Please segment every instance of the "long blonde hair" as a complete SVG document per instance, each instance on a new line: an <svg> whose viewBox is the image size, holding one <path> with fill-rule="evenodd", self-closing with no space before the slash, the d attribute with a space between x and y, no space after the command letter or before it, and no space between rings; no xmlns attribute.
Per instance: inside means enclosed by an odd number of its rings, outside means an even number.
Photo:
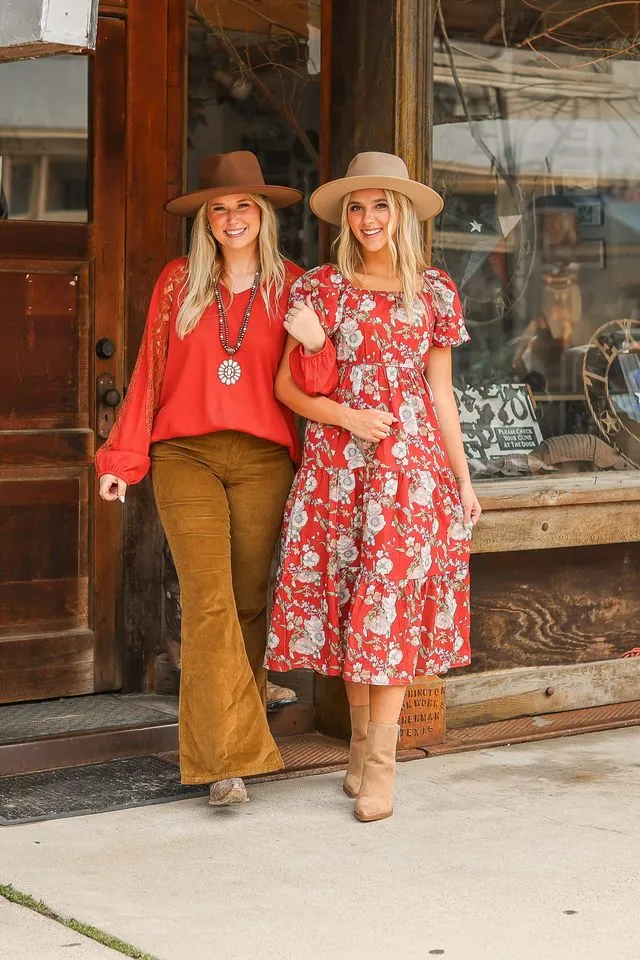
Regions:
<svg viewBox="0 0 640 960"><path fill-rule="evenodd" d="M204 311L213 302L216 285L224 280L224 260L221 248L210 230L208 218L208 203L204 202L197 213L193 225L187 262L188 273L182 292L182 301L177 315L176 326L178 337L182 340L195 329ZM262 196L250 194L251 198L261 210L261 223L258 238L258 254L262 272L260 284L260 291L269 316L283 292L286 274L284 262L278 246L278 224L274 209L270 202Z"/></svg>
<svg viewBox="0 0 640 960"><path fill-rule="evenodd" d="M402 194L395 191L384 189L384 194L389 206L390 217L387 235L394 273L401 281L403 306L410 317L416 294L416 279L428 266L422 231L412 202ZM340 271L352 284L357 285L356 273L361 271L364 266L361 247L351 230L348 221L348 206L351 201L351 193L345 197L343 203L340 234L335 242L337 263Z"/></svg>

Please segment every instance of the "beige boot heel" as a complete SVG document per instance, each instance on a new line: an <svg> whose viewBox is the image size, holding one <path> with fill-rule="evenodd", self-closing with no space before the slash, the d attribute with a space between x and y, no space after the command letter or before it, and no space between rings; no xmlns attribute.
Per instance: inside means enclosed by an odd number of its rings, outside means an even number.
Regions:
<svg viewBox="0 0 640 960"><path fill-rule="evenodd" d="M360 790L355 804L354 815L360 822L370 822L390 817L393 812L393 793L395 781L396 759L396 751L398 736L398 726L394 724L382 724L370 721L366 740L364 766Z"/></svg>
<svg viewBox="0 0 640 960"><path fill-rule="evenodd" d="M349 760L343 784L343 789L346 795L352 799L357 797L360 789L365 755L365 748L369 719L369 705L350 707L351 725L351 734Z"/></svg>

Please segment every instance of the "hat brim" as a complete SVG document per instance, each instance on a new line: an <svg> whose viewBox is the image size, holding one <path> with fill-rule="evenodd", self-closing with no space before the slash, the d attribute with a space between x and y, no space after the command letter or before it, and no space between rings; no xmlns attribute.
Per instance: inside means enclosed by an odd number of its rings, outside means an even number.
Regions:
<svg viewBox="0 0 640 960"><path fill-rule="evenodd" d="M400 177L371 175L347 177L328 182L315 190L310 199L310 207L321 220L340 226L342 218L342 209L344 197L357 190L380 188L395 191L402 194L412 201L419 221L423 221L434 217L443 209L444 202L441 196L431 188L419 182Z"/></svg>
<svg viewBox="0 0 640 960"><path fill-rule="evenodd" d="M203 203L220 196L240 194L254 194L266 197L276 209L284 208L295 204L301 201L304 195L299 191L291 187L259 184L243 184L230 186L205 188L198 191L179 196L169 201L164 208L168 213L183 216L193 216L199 210Z"/></svg>

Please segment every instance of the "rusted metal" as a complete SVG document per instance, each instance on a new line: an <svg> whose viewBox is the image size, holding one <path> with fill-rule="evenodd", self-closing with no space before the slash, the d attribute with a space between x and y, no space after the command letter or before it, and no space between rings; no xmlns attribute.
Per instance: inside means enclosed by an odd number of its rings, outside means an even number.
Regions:
<svg viewBox="0 0 640 960"><path fill-rule="evenodd" d="M286 771L306 770L315 768L347 764L349 749L345 742L317 734L308 734L300 736L280 738L278 744L285 763Z"/></svg>
<svg viewBox="0 0 640 960"><path fill-rule="evenodd" d="M443 744L425 748L428 757L471 750L554 738L604 730L640 725L640 700L623 703L535 716L524 717L502 721L457 728L449 731Z"/></svg>

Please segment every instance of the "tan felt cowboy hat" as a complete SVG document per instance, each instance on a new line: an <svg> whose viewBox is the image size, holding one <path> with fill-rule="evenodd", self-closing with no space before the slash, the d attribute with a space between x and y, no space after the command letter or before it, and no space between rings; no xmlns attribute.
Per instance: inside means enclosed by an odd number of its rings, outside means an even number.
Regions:
<svg viewBox="0 0 640 960"><path fill-rule="evenodd" d="M291 187L266 184L257 157L249 151L237 151L209 156L202 161L199 174L200 190L176 197L165 205L166 212L184 216L194 216L204 202L223 195L242 193L255 194L266 197L275 208L283 208L299 202L304 197L301 192Z"/></svg>
<svg viewBox="0 0 640 960"><path fill-rule="evenodd" d="M310 199L311 208L319 218L333 224L340 225L344 197L356 190L376 188L392 190L402 194L412 201L419 220L425 220L435 216L442 210L443 201L439 194L424 184L410 179L406 165L401 158L392 154L377 152L363 152L355 156L350 163L345 177L327 183L315 190Z"/></svg>

